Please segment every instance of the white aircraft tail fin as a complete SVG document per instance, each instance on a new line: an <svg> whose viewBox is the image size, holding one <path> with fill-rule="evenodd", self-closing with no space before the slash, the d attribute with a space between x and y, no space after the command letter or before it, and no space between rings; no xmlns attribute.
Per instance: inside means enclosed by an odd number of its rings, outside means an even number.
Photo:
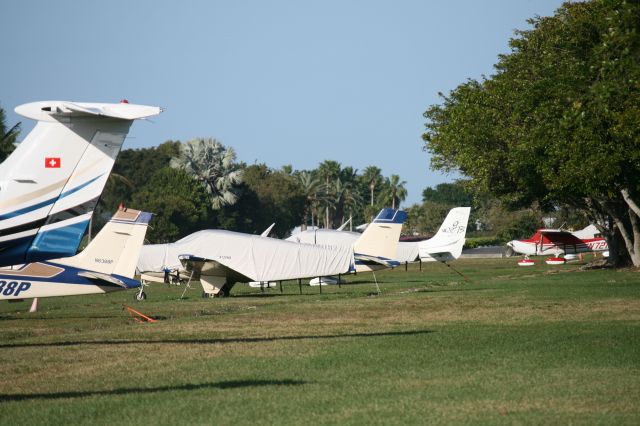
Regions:
<svg viewBox="0 0 640 426"><path fill-rule="evenodd" d="M133 278L140 253L152 214L132 209L120 208L110 220L83 251L74 257L55 260L52 262L105 274L110 274Z"/></svg>
<svg viewBox="0 0 640 426"><path fill-rule="evenodd" d="M268 237L270 233L275 225L275 222L274 222L264 231L259 235L263 237Z"/></svg>
<svg viewBox="0 0 640 426"><path fill-rule="evenodd" d="M352 220L351 216L347 221L345 221L338 229L337 227L337 231L343 231Z"/></svg>
<svg viewBox="0 0 640 426"><path fill-rule="evenodd" d="M436 235L430 239L419 242L419 255L422 261L437 260L442 261L455 260L461 255L462 249L465 242L466 230L470 213L470 207L457 207L450 210L448 214Z"/></svg>
<svg viewBox="0 0 640 426"><path fill-rule="evenodd" d="M386 208L381 210L372 223L368 226L360 237L354 244L354 252L356 255L365 255L390 260L395 257L402 227L402 225L407 218L407 213L403 211Z"/></svg>
<svg viewBox="0 0 640 426"><path fill-rule="evenodd" d="M109 174L133 120L160 114L160 108L125 103L113 104L78 103L59 101L46 101L21 105L14 110L19 114L38 121L35 127L0 166L0 266L5 266L74 255L84 234L95 206L107 181Z"/></svg>

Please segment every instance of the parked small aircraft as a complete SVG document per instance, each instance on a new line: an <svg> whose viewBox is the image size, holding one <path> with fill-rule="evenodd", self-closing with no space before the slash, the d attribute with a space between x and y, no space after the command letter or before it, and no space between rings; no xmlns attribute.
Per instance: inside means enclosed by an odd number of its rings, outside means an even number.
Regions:
<svg viewBox="0 0 640 426"><path fill-rule="evenodd" d="M594 228L590 226L574 233L559 229L539 229L531 238L522 240L512 240L506 244L513 252L526 255L569 254L573 254L587 252L597 252L609 250L606 240L596 232L590 230Z"/></svg>
<svg viewBox="0 0 640 426"><path fill-rule="evenodd" d="M106 183L112 167L132 123L136 119L142 119L159 114L162 110L158 107L129 104L125 100L118 104L80 103L61 101L46 101L26 104L16 107L16 113L38 121L35 127L0 166L0 267L71 256L76 253L96 204Z"/></svg>
<svg viewBox="0 0 640 426"><path fill-rule="evenodd" d="M374 221L353 245L345 246L311 245L222 230L203 230L190 235L174 243L144 246L137 267L146 279L153 272L181 270L183 274L201 282L204 291L203 296L228 295L235 282L264 282L337 275L354 271L358 262L372 266L378 264L387 267L398 265L387 255L395 253L395 244L388 254L388 243L397 244L402 224L407 217L405 212L383 208Z"/></svg>
<svg viewBox="0 0 640 426"><path fill-rule="evenodd" d="M444 261L457 259L460 255L465 241L466 229L470 212L470 207L459 207L451 209L435 236L428 240L417 242L402 242L394 244L386 244L386 257L400 263L416 261L419 256L422 261L432 261L437 260ZM352 245L359 239L362 234L348 231L323 229L316 229L299 232L286 240L309 244L338 245ZM355 263L358 272L380 269L386 267L380 264L368 265Z"/></svg>
<svg viewBox="0 0 640 426"><path fill-rule="evenodd" d="M101 293L140 287L140 283L133 279L137 261L152 214L131 209L121 208L115 214L83 251L72 257L15 266L11 269L5 268L0 269L0 300L35 298ZM145 298L142 291L139 298Z"/></svg>

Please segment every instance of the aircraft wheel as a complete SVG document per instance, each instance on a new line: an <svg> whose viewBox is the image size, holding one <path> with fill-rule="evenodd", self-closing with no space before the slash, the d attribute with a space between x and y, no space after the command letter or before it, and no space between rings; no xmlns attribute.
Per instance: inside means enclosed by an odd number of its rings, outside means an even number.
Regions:
<svg viewBox="0 0 640 426"><path fill-rule="evenodd" d="M144 291L142 292L137 292L134 297L136 301L137 300L139 301L143 300L146 300L147 296L145 292Z"/></svg>

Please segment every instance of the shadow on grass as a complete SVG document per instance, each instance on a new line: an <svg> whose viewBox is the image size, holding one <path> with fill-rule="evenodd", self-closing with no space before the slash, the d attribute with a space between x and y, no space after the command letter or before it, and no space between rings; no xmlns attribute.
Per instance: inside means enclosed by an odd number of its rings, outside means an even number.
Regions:
<svg viewBox="0 0 640 426"><path fill-rule="evenodd" d="M306 335L267 337L227 338L203 339L174 339L142 340L138 339L130 340L108 340L86 341L47 342L43 343L0 343L0 348L52 347L59 347L89 345L123 345L146 344L218 344L241 343L253 343L283 341L290 341L310 339L364 338L375 337L400 336L419 335L432 333L435 331L429 330L418 330L416 331L380 332L376 333L361 333L326 335Z"/></svg>
<svg viewBox="0 0 640 426"><path fill-rule="evenodd" d="M280 380L245 380L225 381L213 383L191 384L187 384L171 386L163 386L147 388L126 388L109 390L79 391L26 394L0 394L0 402L52 399L77 398L99 396L138 394L177 391L188 391L206 389L228 389L273 386L299 386L309 383L304 381L285 379Z"/></svg>

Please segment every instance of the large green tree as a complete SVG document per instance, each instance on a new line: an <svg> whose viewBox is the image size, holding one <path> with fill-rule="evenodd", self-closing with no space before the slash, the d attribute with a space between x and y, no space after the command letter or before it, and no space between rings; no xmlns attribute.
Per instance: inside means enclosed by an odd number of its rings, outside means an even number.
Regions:
<svg viewBox="0 0 640 426"><path fill-rule="evenodd" d="M210 211L207 190L186 171L166 167L157 171L148 179L147 183L138 189L133 196L131 201L132 207L151 212L155 214L151 227L146 238L152 243L159 243L172 242L191 233L207 227Z"/></svg>
<svg viewBox="0 0 640 426"><path fill-rule="evenodd" d="M452 183L442 183L435 186L435 188L429 187L425 188L422 194L424 202L429 201L442 204L454 206L471 206L473 201L473 197L465 187L463 181L459 180Z"/></svg>
<svg viewBox="0 0 640 426"><path fill-rule="evenodd" d="M244 170L244 183L250 192L255 193L259 205L257 209L249 214L252 218L253 232L261 232L271 224L275 222L274 232L280 237L286 237L290 230L301 223L304 211L305 197L296 179L285 172L270 169L264 164L247 166Z"/></svg>
<svg viewBox="0 0 640 426"><path fill-rule="evenodd" d="M596 0L582 3L565 3L552 17L537 17L530 20L531 29L518 32L510 42L511 53L500 56L495 75L480 81L470 80L443 97L443 103L429 108L425 113L427 130L423 136L432 158L432 167L445 170L457 169L471 178L476 189L492 193L512 207L523 207L537 201L542 208L565 205L585 212L603 228L615 254L617 230L622 237L627 252L635 265L640 266L640 210L638 206L640 186L640 5L637 1Z"/></svg>

